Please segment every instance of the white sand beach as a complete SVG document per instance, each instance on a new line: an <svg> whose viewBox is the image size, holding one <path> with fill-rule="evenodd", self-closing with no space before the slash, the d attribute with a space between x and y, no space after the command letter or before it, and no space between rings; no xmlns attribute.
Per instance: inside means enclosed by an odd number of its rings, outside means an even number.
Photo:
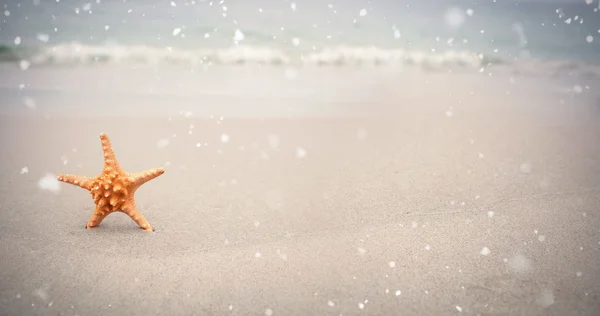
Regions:
<svg viewBox="0 0 600 316"><path fill-rule="evenodd" d="M594 88L573 91L573 84L511 75L455 74L415 71L352 71L326 68L298 72L295 80L286 80L283 68L249 68L231 73L225 68L185 75L175 70L160 70L153 82L149 68L123 75L117 68L31 69L25 72L5 67L0 75L3 89L0 123L0 315L551 315L596 315L600 309L600 109ZM95 177L103 169L99 133L108 133L122 167L130 173L165 166L166 173L144 185L135 196L138 206L156 232L145 232L123 213L111 214L96 229L84 229L95 206L89 193L77 187L50 181L40 187L40 180L63 172Z"/></svg>

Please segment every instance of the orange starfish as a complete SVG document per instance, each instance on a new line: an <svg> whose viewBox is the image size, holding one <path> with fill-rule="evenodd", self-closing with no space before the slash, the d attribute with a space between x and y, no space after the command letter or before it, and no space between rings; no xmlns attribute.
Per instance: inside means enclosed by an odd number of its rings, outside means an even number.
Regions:
<svg viewBox="0 0 600 316"><path fill-rule="evenodd" d="M93 178L67 174L60 174L57 180L71 184L76 185L89 191L93 197L96 207L95 211L86 226L86 229L98 226L107 215L116 211L121 211L129 216L143 229L147 231L153 231L153 229L135 205L134 194L139 187L145 183L163 174L165 170L162 168L153 169L143 172L130 174L122 170L116 158L110 141L106 134L101 133L100 137L104 154L104 168L101 174Z"/></svg>

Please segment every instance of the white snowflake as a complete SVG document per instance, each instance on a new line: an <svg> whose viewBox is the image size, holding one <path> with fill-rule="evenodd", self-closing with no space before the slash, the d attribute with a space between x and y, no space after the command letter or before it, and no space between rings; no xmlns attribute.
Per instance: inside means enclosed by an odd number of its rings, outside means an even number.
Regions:
<svg viewBox="0 0 600 316"><path fill-rule="evenodd" d="M38 181L38 187L43 190L49 191L54 193L57 194L60 192L60 184L58 180L57 179L56 175L49 173L42 178Z"/></svg>
<svg viewBox="0 0 600 316"><path fill-rule="evenodd" d="M35 109L37 106L36 102L33 98L29 97L24 97L23 99L23 103L27 108L31 109Z"/></svg>
<svg viewBox="0 0 600 316"><path fill-rule="evenodd" d="M457 310L457 311L462 312L462 308L461 307L457 305L458 306L455 306Z"/></svg>
<svg viewBox="0 0 600 316"><path fill-rule="evenodd" d="M329 307L334 307L335 305L336 304L332 301L330 299L327 303Z"/></svg>
<svg viewBox="0 0 600 316"><path fill-rule="evenodd" d="M401 294L401 290L397 290L395 293L396 296L400 296Z"/></svg>
<svg viewBox="0 0 600 316"><path fill-rule="evenodd" d="M294 38L292 39L292 43L294 46L298 46L300 43L300 39L296 38Z"/></svg>
<svg viewBox="0 0 600 316"><path fill-rule="evenodd" d="M14 43L16 45L20 45L22 41L21 38L22 37L17 36L16 38L15 36Z"/></svg>
<svg viewBox="0 0 600 316"><path fill-rule="evenodd" d="M388 264L390 268L394 268L396 267L396 263L394 261L390 261Z"/></svg>
<svg viewBox="0 0 600 316"><path fill-rule="evenodd" d="M230 139L229 135L225 134L222 134L220 138L221 142L224 143L228 143Z"/></svg>
<svg viewBox="0 0 600 316"><path fill-rule="evenodd" d="M36 36L37 39L42 42L47 43L49 40L49 36L48 34L38 33Z"/></svg>
<svg viewBox="0 0 600 316"><path fill-rule="evenodd" d="M29 171L27 166L25 166L21 169L20 173L23 174L27 174Z"/></svg>
<svg viewBox="0 0 600 316"><path fill-rule="evenodd" d="M236 29L234 35L234 39L233 37L234 42L239 42L243 40L244 40L245 36L240 29Z"/></svg>
<svg viewBox="0 0 600 316"><path fill-rule="evenodd" d="M586 35L586 40L588 43L592 43L594 39L592 35L588 35L587 37Z"/></svg>
<svg viewBox="0 0 600 316"><path fill-rule="evenodd" d="M297 158L299 158L301 159L305 157L307 153L305 149L301 147L297 147L296 150L296 154Z"/></svg>
<svg viewBox="0 0 600 316"><path fill-rule="evenodd" d="M444 16L444 21L445 19L446 24L452 28L459 28L464 24L465 20L465 13L461 9L454 7L447 10Z"/></svg>
<svg viewBox="0 0 600 316"><path fill-rule="evenodd" d="M19 66L21 70L27 70L30 66L30 62L26 60L22 60L19 62Z"/></svg>
<svg viewBox="0 0 600 316"><path fill-rule="evenodd" d="M360 16L363 17L367 15L367 10L363 8L363 9L360 10L359 13Z"/></svg>
<svg viewBox="0 0 600 316"><path fill-rule="evenodd" d="M182 29L180 28L175 28L174 30L173 28L172 34L173 36L177 36L181 33Z"/></svg>
<svg viewBox="0 0 600 316"><path fill-rule="evenodd" d="M268 316L269 316L273 315L273 311L271 309L267 308L265 311L265 315Z"/></svg>
<svg viewBox="0 0 600 316"><path fill-rule="evenodd" d="M167 138L162 138L158 140L156 144L157 149L162 149L168 146L170 142L171 141Z"/></svg>
<svg viewBox="0 0 600 316"><path fill-rule="evenodd" d="M532 268L532 264L530 259L521 254L517 254L509 260L505 260L508 264L509 268L518 273L525 273L529 272Z"/></svg>
<svg viewBox="0 0 600 316"><path fill-rule="evenodd" d="M483 248L480 252L481 255L486 256L490 254L491 252L489 248L487 247L483 247Z"/></svg>

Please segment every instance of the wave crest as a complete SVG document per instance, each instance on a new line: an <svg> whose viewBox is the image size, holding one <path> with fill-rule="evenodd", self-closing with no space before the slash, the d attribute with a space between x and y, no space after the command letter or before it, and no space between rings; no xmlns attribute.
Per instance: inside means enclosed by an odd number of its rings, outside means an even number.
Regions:
<svg viewBox="0 0 600 316"><path fill-rule="evenodd" d="M144 46L92 45L85 45L78 43L67 43L43 48L28 56L21 56L22 59L27 59L33 64L83 64L116 63L124 62L154 64L164 63L197 64L263 64L280 65L295 64L344 66L345 65L411 65L429 67L451 66L466 67L480 67L484 61L481 57L474 53L463 51L450 51L438 53L432 52L408 51L397 49L385 49L374 47L347 47L343 46L327 48L319 51L297 52L287 52L282 50L265 47L247 46L237 46L219 49L181 50L169 47L159 48ZM15 60L16 53L11 51L11 61Z"/></svg>
<svg viewBox="0 0 600 316"><path fill-rule="evenodd" d="M375 47L354 47L342 46L325 48L319 51L286 51L273 48L241 45L227 48L215 49L184 50L170 47L160 48L145 46L99 45L87 45L75 42L46 47L28 48L19 47L19 49L0 45L0 62L13 62L25 59L32 65L94 65L112 63L143 64L170 64L209 65L213 64L228 65L253 64L307 66L411 66L429 70L466 69L480 69L492 67L501 67L517 74L564 76L580 75L589 78L600 78L600 65L591 63L568 61L525 59L509 59L494 55L484 55L466 51L447 51L443 52L421 51L410 51L399 49L386 49Z"/></svg>

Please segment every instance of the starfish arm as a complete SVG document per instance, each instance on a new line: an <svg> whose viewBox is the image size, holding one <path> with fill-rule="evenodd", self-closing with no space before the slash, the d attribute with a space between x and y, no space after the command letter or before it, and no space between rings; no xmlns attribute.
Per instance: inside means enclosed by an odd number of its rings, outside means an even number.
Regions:
<svg viewBox="0 0 600 316"><path fill-rule="evenodd" d="M153 229L138 209L133 201L127 203L123 205L122 211L135 221L138 225L141 228L152 233Z"/></svg>
<svg viewBox="0 0 600 316"><path fill-rule="evenodd" d="M100 224L103 220L103 219L110 213L106 211L102 211L102 207L97 207L92 216L88 222L86 226L86 229L88 229L99 226Z"/></svg>
<svg viewBox="0 0 600 316"><path fill-rule="evenodd" d="M93 179L89 177L86 177L68 174L62 174L57 177L57 180L63 182L78 186L84 189L90 190L93 183Z"/></svg>
<svg viewBox="0 0 600 316"><path fill-rule="evenodd" d="M105 169L108 168L112 168L116 170L114 171L122 171L119 164L117 160L109 138L108 137L105 133L101 133L100 138L104 155L104 161Z"/></svg>
<svg viewBox="0 0 600 316"><path fill-rule="evenodd" d="M148 170L144 172L134 173L129 175L129 178L134 187L138 187L151 180L161 175L165 172L164 168L158 168L154 169Z"/></svg>

